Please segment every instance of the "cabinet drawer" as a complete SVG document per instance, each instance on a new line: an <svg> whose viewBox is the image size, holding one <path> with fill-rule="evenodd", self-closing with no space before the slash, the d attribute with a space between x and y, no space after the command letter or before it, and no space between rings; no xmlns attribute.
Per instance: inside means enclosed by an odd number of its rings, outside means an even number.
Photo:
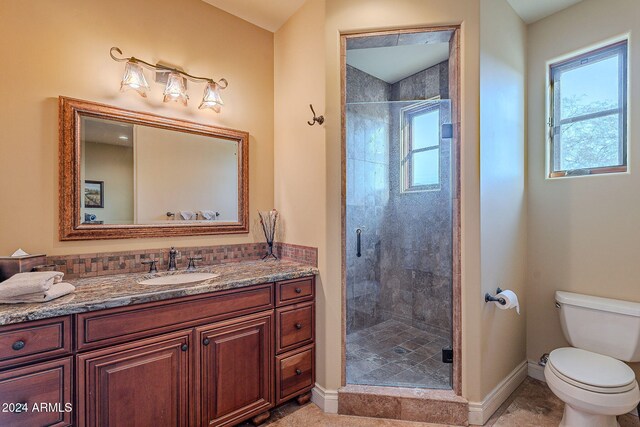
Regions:
<svg viewBox="0 0 640 427"><path fill-rule="evenodd" d="M279 353L296 348L302 345L314 343L314 318L315 304L311 302L280 308L276 310L276 322L277 332L276 351Z"/></svg>
<svg viewBox="0 0 640 427"><path fill-rule="evenodd" d="M312 388L315 382L315 347L311 345L301 349L281 355L276 357L276 384L277 404L281 403L306 392Z"/></svg>
<svg viewBox="0 0 640 427"><path fill-rule="evenodd" d="M26 407L26 411L20 412L6 412L0 408L0 425L4 427L36 427L53 426L57 427L70 426L72 422L72 357L62 359L26 367L0 372L0 393L2 404L21 404L20 409ZM9 406L8 410L15 410ZM37 405L35 411L33 405Z"/></svg>
<svg viewBox="0 0 640 427"><path fill-rule="evenodd" d="M79 314L77 317L78 349L81 350L129 341L135 339L210 322L273 308L273 284L268 284L231 290L155 303L142 304L138 306L130 306L96 312Z"/></svg>
<svg viewBox="0 0 640 427"><path fill-rule="evenodd" d="M51 357L60 356L71 352L71 323L70 316L62 317L31 322L4 326L0 328L0 367L15 365Z"/></svg>
<svg viewBox="0 0 640 427"><path fill-rule="evenodd" d="M278 306L313 300L314 298L314 294L315 276L278 282L276 284L276 305Z"/></svg>

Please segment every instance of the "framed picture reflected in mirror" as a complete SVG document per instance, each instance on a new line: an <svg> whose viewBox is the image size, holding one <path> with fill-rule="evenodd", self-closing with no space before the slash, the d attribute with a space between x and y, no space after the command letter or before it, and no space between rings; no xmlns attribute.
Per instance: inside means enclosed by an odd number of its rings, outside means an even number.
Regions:
<svg viewBox="0 0 640 427"><path fill-rule="evenodd" d="M85 180L84 195L84 208L104 208L104 181Z"/></svg>

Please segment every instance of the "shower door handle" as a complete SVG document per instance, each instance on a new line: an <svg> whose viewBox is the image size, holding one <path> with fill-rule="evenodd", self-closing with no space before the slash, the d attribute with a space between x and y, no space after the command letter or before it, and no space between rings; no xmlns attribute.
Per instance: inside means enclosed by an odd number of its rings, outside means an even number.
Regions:
<svg viewBox="0 0 640 427"><path fill-rule="evenodd" d="M361 257L361 235L362 231L359 227L357 230L356 228L356 239L357 251L356 255L357 257Z"/></svg>

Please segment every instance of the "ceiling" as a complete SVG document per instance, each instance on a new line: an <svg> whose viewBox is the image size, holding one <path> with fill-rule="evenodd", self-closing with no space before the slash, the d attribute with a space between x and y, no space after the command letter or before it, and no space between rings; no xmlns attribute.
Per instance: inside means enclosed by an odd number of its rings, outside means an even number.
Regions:
<svg viewBox="0 0 640 427"><path fill-rule="evenodd" d="M423 44L405 45L347 50L347 64L388 83L392 84L425 69L429 68L448 59L449 43L435 43L433 44Z"/></svg>
<svg viewBox="0 0 640 427"><path fill-rule="evenodd" d="M262 28L275 32L299 9L306 0L203 0L203 1ZM564 9L583 0L507 0L513 8L526 23L531 23Z"/></svg>
<svg viewBox="0 0 640 427"><path fill-rule="evenodd" d="M133 147L133 125L131 124L118 122L90 117L83 117L82 127L84 140L90 142L121 146L129 147Z"/></svg>
<svg viewBox="0 0 640 427"><path fill-rule="evenodd" d="M307 0L203 0L203 1L262 28L274 32L280 28L302 5Z"/></svg>
<svg viewBox="0 0 640 427"><path fill-rule="evenodd" d="M583 0L507 0L516 12L527 24L532 23L582 1Z"/></svg>

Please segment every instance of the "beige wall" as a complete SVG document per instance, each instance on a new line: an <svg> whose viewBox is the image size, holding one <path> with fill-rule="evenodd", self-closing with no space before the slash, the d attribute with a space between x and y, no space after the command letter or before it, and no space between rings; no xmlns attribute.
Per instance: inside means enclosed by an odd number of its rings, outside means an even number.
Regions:
<svg viewBox="0 0 640 427"><path fill-rule="evenodd" d="M82 157L85 167L84 180L104 181L103 194L104 208L84 208L84 202L81 211L81 220L84 220L84 213L95 214L98 221L103 221L107 224L130 224L133 220L133 190L134 186L133 169L133 151L132 147L101 143L87 142L83 144L84 153Z"/></svg>
<svg viewBox="0 0 640 427"><path fill-rule="evenodd" d="M324 26L325 0L308 0L275 34L274 46L275 54L275 132L274 136L275 206L280 211L282 239L288 242L318 247L320 276L317 282L318 291L317 296L317 382L326 388L330 377L333 381L330 387L336 389L335 377L340 371L340 348L335 346L335 339L340 336L339 316L336 327L335 315L340 316L339 300L331 299L332 282L328 282L325 208L326 204L326 180L325 128L316 124L311 127L307 123L311 116L309 104L313 104L317 114L325 114L325 93Z"/></svg>
<svg viewBox="0 0 640 427"><path fill-rule="evenodd" d="M640 87L634 79L640 68L640 4L635 0L586 0L579 4L529 26L528 83L528 157L528 187L529 219L528 223L527 354L529 359L537 360L541 354L567 344L563 338L557 312L554 306L554 291L563 290L640 302L640 287L637 279L640 274L640 228L638 224L638 211L640 207L640 158L638 150L640 123L634 119L636 112L634 101L640 98ZM630 68L628 156L630 173L575 178L545 179L545 79L548 61L621 35L630 32L629 57Z"/></svg>
<svg viewBox="0 0 640 427"><path fill-rule="evenodd" d="M275 204L281 215L283 237L297 244L316 246L324 239L324 220L321 216L325 203L325 131L323 125L308 126L307 121L312 117L308 104L313 104L317 114L323 114L325 109L324 77L325 73L323 52L324 40L324 0L309 0L275 33L274 44L275 104L274 127L274 146Z"/></svg>
<svg viewBox="0 0 640 427"><path fill-rule="evenodd" d="M182 133L146 126L135 125L134 130L135 164L136 172L136 223L167 222L166 213L170 211L176 213L175 220L181 221L178 211L192 211L209 210L221 212L218 221L238 222L238 173L237 142L194 134Z"/></svg>
<svg viewBox="0 0 640 427"><path fill-rule="evenodd" d="M497 286L515 291L523 303L523 312L519 316L514 310L506 311L497 310L493 304L484 304L482 312L482 334L485 339L481 341L478 356L482 358L482 396L486 395L514 369L526 359L525 326L526 301L525 297L526 253L525 146L525 85L526 63L526 26L506 0L482 0L480 14L481 19L480 38L480 140L481 244L482 292L495 293Z"/></svg>
<svg viewBox="0 0 640 427"><path fill-rule="evenodd" d="M178 246L251 242L261 238L260 233L233 236L72 242L59 242L57 235L58 202L57 133L57 96L62 95L110 104L116 106L248 131L250 135L250 224L255 229L256 211L273 207L273 34L216 9L200 0L144 0L138 1L116 0L98 2L77 0L40 1L32 0L3 0L0 4L0 16L5 17L0 28L0 56L6 58L0 82L0 93L4 101L0 106L3 134L0 144L0 197L3 207L0 211L0 255L8 255L19 246L31 253L61 254ZM119 85L125 65L109 59L109 48L118 45L126 55L134 55L153 62L164 61L181 66L193 74L227 78L231 84L222 94L226 106L221 114L197 109L204 88L203 84L189 83L190 105L185 108L177 104L162 104L163 86L152 82L152 72L145 73L153 90L146 99L131 92L119 93Z"/></svg>

